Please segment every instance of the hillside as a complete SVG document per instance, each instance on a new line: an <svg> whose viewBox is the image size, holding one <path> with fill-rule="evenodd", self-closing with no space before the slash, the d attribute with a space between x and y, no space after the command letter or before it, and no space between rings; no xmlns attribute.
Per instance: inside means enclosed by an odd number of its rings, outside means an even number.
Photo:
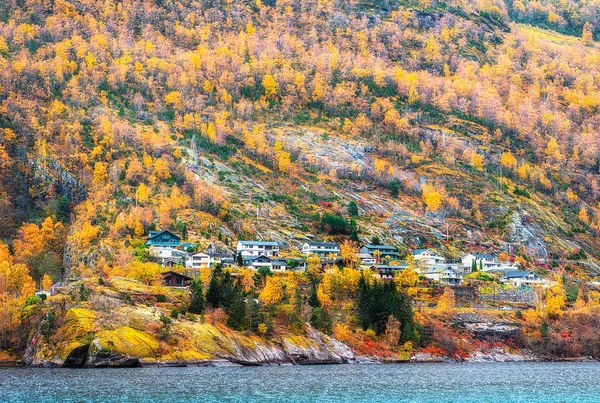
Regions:
<svg viewBox="0 0 600 403"><path fill-rule="evenodd" d="M309 239L342 241L351 238L365 244L374 236L399 248L402 258L418 247L433 247L449 260L468 252L503 253L511 260L572 285L597 282L600 268L600 134L598 130L600 99L600 15L598 2L418 1L228 1L54 0L0 3L0 272L5 278L18 278L14 286L0 289L6 307L0 327L14 331L20 322L18 312L37 285L77 277L96 280L122 276L151 284L160 269L150 263L142 242L153 229L172 229L203 250L210 245L233 250L238 239L273 239L285 246L285 257L298 256L301 243ZM358 214L349 215L348 203L357 202ZM264 278L250 293L258 295L266 284Z"/></svg>

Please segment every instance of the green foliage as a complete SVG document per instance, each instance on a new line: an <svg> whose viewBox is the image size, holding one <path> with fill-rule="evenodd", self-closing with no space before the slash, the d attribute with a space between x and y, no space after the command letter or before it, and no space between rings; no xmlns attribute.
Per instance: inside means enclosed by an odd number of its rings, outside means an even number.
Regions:
<svg viewBox="0 0 600 403"><path fill-rule="evenodd" d="M353 228L349 222L342 216L337 214L333 214L325 212L321 216L320 230L324 232L330 234L342 235L344 234L346 235L352 232Z"/></svg>
<svg viewBox="0 0 600 403"><path fill-rule="evenodd" d="M359 211L357 203L354 201L350 201L347 206L348 214L353 217L357 217L359 215Z"/></svg>
<svg viewBox="0 0 600 403"><path fill-rule="evenodd" d="M371 328L379 335L385 332L385 330L389 316L392 315L400 322L402 330L401 341L418 341L417 332L415 331L413 313L409 298L404 292L397 292L395 282L376 282L372 285L362 276L359 280L357 296L357 306L359 322L364 331Z"/></svg>
<svg viewBox="0 0 600 403"><path fill-rule="evenodd" d="M188 307L188 311L195 314L203 314L205 307L205 298L201 280L199 279L195 279L191 282L190 287L191 299Z"/></svg>
<svg viewBox="0 0 600 403"><path fill-rule="evenodd" d="M310 320L311 325L315 328L325 333L330 334L332 330L332 320L331 316L328 311L328 310L322 307L317 307L313 309Z"/></svg>
<svg viewBox="0 0 600 403"><path fill-rule="evenodd" d="M35 295L30 295L26 300L25 305L28 306L36 305L42 302L42 298L39 297Z"/></svg>

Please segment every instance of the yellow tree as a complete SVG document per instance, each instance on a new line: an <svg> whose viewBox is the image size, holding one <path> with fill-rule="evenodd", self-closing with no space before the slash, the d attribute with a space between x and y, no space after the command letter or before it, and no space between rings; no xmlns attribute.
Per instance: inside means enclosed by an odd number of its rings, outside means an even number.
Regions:
<svg viewBox="0 0 600 403"><path fill-rule="evenodd" d="M346 267L355 268L360 260L359 253L359 249L358 245L354 242L349 240L345 240L340 246L340 252L344 266Z"/></svg>
<svg viewBox="0 0 600 403"><path fill-rule="evenodd" d="M581 209L578 215L579 220L585 224L589 224L590 220L587 210L585 207L581 207Z"/></svg>
<svg viewBox="0 0 600 403"><path fill-rule="evenodd" d="M470 165L474 168L479 171L482 171L484 167L484 163L483 156L480 154L476 152L472 152L470 158Z"/></svg>
<svg viewBox="0 0 600 403"><path fill-rule="evenodd" d="M258 299L265 304L269 305L278 303L282 300L283 296L282 282L281 279L274 276L268 276L265 287L259 295Z"/></svg>
<svg viewBox="0 0 600 403"><path fill-rule="evenodd" d="M104 164L100 162L96 162L94 166L93 179L92 184L95 186L101 186L105 184L108 178L108 172L105 165Z"/></svg>
<svg viewBox="0 0 600 403"><path fill-rule="evenodd" d="M46 291L47 291L52 287L53 283L53 282L49 275L45 273L42 279L42 289Z"/></svg>
<svg viewBox="0 0 600 403"><path fill-rule="evenodd" d="M517 160L511 152L512 151L509 151L502 153L500 160L502 167L512 170L516 168L517 164Z"/></svg>
<svg viewBox="0 0 600 403"><path fill-rule="evenodd" d="M440 208L441 204L442 197L440 192L436 190L434 186L430 184L424 184L421 186L422 192L422 198L427 208L431 211L436 211Z"/></svg>
<svg viewBox="0 0 600 403"><path fill-rule="evenodd" d="M263 79L262 84L264 88L266 98L269 99L273 99L277 96L278 88L278 84L274 78L271 74L266 74Z"/></svg>

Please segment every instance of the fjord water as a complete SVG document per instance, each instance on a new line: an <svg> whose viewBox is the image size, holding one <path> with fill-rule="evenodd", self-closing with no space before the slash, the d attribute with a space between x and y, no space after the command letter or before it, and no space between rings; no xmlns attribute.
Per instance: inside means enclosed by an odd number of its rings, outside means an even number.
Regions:
<svg viewBox="0 0 600 403"><path fill-rule="evenodd" d="M444 364L423 363L417 364L309 366L259 367L104 369L79 369L0 368L0 401L5 402L354 402L358 401L371 402L600 402L600 386L598 379L600 363L478 363Z"/></svg>

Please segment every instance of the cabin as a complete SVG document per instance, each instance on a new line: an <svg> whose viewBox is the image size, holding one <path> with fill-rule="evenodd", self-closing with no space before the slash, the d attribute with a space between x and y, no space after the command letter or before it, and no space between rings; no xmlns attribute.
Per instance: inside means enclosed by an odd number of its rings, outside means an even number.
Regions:
<svg viewBox="0 0 600 403"><path fill-rule="evenodd" d="M303 244L302 249L302 253L306 256L313 254L321 256L325 256L334 255L336 256L340 254L340 248L338 244L331 242L320 242L310 241Z"/></svg>
<svg viewBox="0 0 600 403"><path fill-rule="evenodd" d="M445 258L439 255L438 253L431 249L415 249L412 254L415 261L419 266L424 267L429 267L435 265L442 264L445 262Z"/></svg>
<svg viewBox="0 0 600 403"><path fill-rule="evenodd" d="M160 230L158 231L150 231L149 236L145 244L147 248L153 246L158 247L168 247L175 248L181 246L181 237L175 234L168 230Z"/></svg>
<svg viewBox="0 0 600 403"><path fill-rule="evenodd" d="M532 270L522 270L520 271L514 271L507 273L505 277L501 280L505 283L508 283L516 287L529 287L535 285L546 285L547 281Z"/></svg>
<svg viewBox="0 0 600 403"><path fill-rule="evenodd" d="M380 258L398 259L399 253L395 247L386 245L375 245L371 244L369 245L364 245L360 248L359 253L362 254L369 254L374 257L376 256Z"/></svg>
<svg viewBox="0 0 600 403"><path fill-rule="evenodd" d="M260 256L275 257L279 255L279 243L272 241L256 241L240 240L237 244L236 250L236 254L240 254L244 257L253 256Z"/></svg>
<svg viewBox="0 0 600 403"><path fill-rule="evenodd" d="M161 274L163 281L163 286L174 287L187 287L192 280L192 278L182 274L172 271L162 272Z"/></svg>

